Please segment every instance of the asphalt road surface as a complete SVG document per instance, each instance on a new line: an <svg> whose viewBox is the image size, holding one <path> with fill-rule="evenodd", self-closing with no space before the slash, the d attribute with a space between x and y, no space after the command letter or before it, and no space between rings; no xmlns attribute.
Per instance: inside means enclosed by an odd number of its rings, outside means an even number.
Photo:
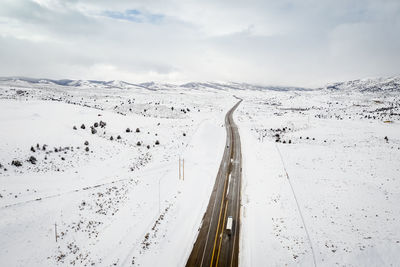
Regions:
<svg viewBox="0 0 400 267"><path fill-rule="evenodd" d="M186 265L187 267L198 266L238 266L240 213L240 197L242 170L241 167L241 144L238 129L232 118L233 113L242 100L241 100L227 112L225 119L225 125L227 133L226 146L207 209L202 221L198 236ZM226 230L228 217L232 216L233 225L231 231Z"/></svg>

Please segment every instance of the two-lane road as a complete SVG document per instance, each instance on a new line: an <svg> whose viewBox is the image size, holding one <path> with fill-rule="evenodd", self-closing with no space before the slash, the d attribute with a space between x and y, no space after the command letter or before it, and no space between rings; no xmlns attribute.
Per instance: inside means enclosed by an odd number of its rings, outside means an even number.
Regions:
<svg viewBox="0 0 400 267"><path fill-rule="evenodd" d="M203 218L202 224L196 241L186 266L190 267L195 266L238 266L239 238L240 212L241 168L241 147L238 129L232 118L233 113L242 100L241 100L227 112L225 119L225 123L227 134L225 150L206 212ZM232 216L233 222L233 226L230 234L226 229L228 217Z"/></svg>

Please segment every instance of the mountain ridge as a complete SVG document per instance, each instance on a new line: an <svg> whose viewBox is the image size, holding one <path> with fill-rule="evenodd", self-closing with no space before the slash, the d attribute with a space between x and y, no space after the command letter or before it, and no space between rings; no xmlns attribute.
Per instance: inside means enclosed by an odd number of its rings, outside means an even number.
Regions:
<svg viewBox="0 0 400 267"><path fill-rule="evenodd" d="M52 85L79 88L104 88L133 89L145 89L153 91L162 90L184 89L199 90L215 90L219 91L236 90L255 90L262 91L266 90L277 91L302 91L323 90L340 91L338 90L349 91L371 92L382 91L400 91L400 76L362 79L329 83L322 87L316 88L311 88L288 86L265 86L246 83L228 82L190 82L179 84L151 82L133 83L117 80L104 81L100 80L84 80L62 79L33 78L27 77L11 76L13 77L0 77L0 83L24 84L24 83L37 85L50 86Z"/></svg>

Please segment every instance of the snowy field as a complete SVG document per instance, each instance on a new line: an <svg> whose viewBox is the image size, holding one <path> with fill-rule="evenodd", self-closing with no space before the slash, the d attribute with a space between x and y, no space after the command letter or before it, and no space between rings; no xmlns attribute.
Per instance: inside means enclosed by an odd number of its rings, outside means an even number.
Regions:
<svg viewBox="0 0 400 267"><path fill-rule="evenodd" d="M332 88L308 92L244 92L240 95L245 99L235 115L241 136L244 159L243 165L241 255L241 266L400 266L400 95L398 90L394 92L372 90L361 92L367 84L345 84L336 90Z"/></svg>
<svg viewBox="0 0 400 267"><path fill-rule="evenodd" d="M209 198L222 155L225 141L224 115L236 100L230 95L204 91L191 90L187 93L175 90L156 91L139 87L125 88L105 88L99 85L93 88L88 84L76 87L65 87L52 84L34 84L17 81L3 83L1 88L0 111L1 130L0 164L0 260L1 266L53 266L58 265L137 266L172 266L183 265L188 257ZM184 159L184 180L179 178L179 157ZM55 234L57 226L57 243Z"/></svg>
<svg viewBox="0 0 400 267"><path fill-rule="evenodd" d="M243 101L234 115L241 136L243 160L242 207L240 266L400 266L400 110L400 92L399 79L341 83L310 91L299 88L266 88L243 84L190 83L181 86L150 83L134 85L122 82L54 81L48 80L0 79L0 266L184 266L189 255L208 202L222 156L225 142L224 115L238 101L234 96L242 97ZM179 179L179 158L184 159L184 179Z"/></svg>

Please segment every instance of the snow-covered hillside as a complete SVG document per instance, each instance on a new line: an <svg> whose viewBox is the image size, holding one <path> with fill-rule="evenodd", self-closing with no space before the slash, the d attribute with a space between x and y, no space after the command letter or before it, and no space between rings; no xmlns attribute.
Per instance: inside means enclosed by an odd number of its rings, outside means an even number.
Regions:
<svg viewBox="0 0 400 267"><path fill-rule="evenodd" d="M134 84L121 81L86 81L19 78L0 78L0 266L185 266L207 205L223 153L225 141L224 115L241 97L243 101L233 115L240 131L243 157L242 212L240 247L240 266L399 266L400 240L400 107L399 78L366 80L338 83L314 90L294 87L272 87L238 83L195 82L178 85L149 82ZM179 158L184 159L184 180L179 171Z"/></svg>
<svg viewBox="0 0 400 267"><path fill-rule="evenodd" d="M370 79L355 80L351 81L334 83L330 84L325 87L326 89L335 90L342 90L359 91L364 92L395 91L400 92L400 78L398 75L397 77Z"/></svg>

